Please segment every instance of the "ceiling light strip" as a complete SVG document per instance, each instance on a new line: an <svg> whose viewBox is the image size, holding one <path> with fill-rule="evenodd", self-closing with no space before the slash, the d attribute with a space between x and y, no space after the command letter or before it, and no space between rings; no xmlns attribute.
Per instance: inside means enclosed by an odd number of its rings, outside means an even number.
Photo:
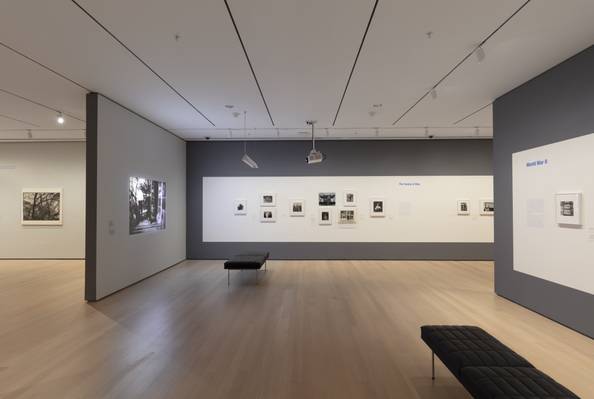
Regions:
<svg viewBox="0 0 594 399"><path fill-rule="evenodd" d="M193 109L199 114L213 126L217 126L209 119L193 104L151 67L127 46L109 30L97 19L84 8L75 0L71 0L75 5L101 28L118 43L130 53L134 57L150 71L170 89L189 105Z"/></svg>
<svg viewBox="0 0 594 399"><path fill-rule="evenodd" d="M471 117L479 112L483 110L492 104L493 103L489 103L485 105L476 110L464 117L458 120L453 123L455 125Z"/></svg>
<svg viewBox="0 0 594 399"><path fill-rule="evenodd" d="M67 81L81 88L86 91L90 92L90 90L84 86L77 82L60 73L44 64L30 57L16 49L0 41L0 45L9 50L15 53L41 67L49 71Z"/></svg>
<svg viewBox="0 0 594 399"><path fill-rule="evenodd" d="M21 123L31 126L37 127L41 127L39 125L29 122L12 117L7 115L1 114L0 113L0 117Z"/></svg>
<svg viewBox="0 0 594 399"><path fill-rule="evenodd" d="M0 92L10 95L31 103L44 108L52 111L56 113L61 113L64 115L82 122L86 121L75 116L65 112L59 110L55 108L28 98L10 91L0 88Z"/></svg>
<svg viewBox="0 0 594 399"><path fill-rule="evenodd" d="M375 0L373 8L368 21L360 44L353 64L351 69L343 92L334 118L332 124L333 127L336 122L343 103L345 97L352 77L356 66L368 32L376 11L379 0Z"/></svg>
<svg viewBox="0 0 594 399"><path fill-rule="evenodd" d="M401 120L414 108L446 79L455 71L469 58L490 39L510 21L514 17L531 2L531 0L527 0L506 19L493 31L476 46L473 49L473 50L464 57L446 74L429 90L401 115L391 124L393 125L397 124Z"/></svg>
<svg viewBox="0 0 594 399"><path fill-rule="evenodd" d="M242 48L250 69L254 79L267 112L272 126L275 126L275 124L270 111L262 90L254 69L245 46L234 17L231 10L227 0L224 0L225 5L234 28Z"/></svg>

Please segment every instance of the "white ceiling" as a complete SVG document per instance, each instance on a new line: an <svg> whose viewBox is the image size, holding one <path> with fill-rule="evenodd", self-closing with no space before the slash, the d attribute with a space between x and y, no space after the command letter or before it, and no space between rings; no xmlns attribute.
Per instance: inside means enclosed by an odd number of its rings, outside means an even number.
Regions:
<svg viewBox="0 0 594 399"><path fill-rule="evenodd" d="M243 139L243 116L233 117L232 112L248 110L248 139L306 139L305 119L317 119L319 136L337 139L424 137L428 135L451 138L492 136L492 100L594 43L594 0L532 0L500 28L496 30L524 4L526 0L379 0L336 120L336 114L376 0L227 0L264 97L262 98L226 6L224 0L101 0L55 0L3 0L0 16L0 139L27 139L29 130L34 140L84 139L85 97L87 90L99 92L186 139ZM449 72L495 30L483 47L487 56L481 64L472 55L448 76ZM55 120L58 110L66 115L66 123L60 127ZM425 94L446 75L437 88L437 99Z"/></svg>

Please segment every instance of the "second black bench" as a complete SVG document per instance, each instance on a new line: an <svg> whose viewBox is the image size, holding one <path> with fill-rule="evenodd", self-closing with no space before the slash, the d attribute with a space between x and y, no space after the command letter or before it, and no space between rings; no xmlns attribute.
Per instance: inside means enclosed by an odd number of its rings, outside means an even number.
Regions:
<svg viewBox="0 0 594 399"><path fill-rule="evenodd" d="M256 274L263 266L266 271L266 263L269 257L269 252L264 253L248 253L244 254L236 255L232 257L224 263L224 267L228 272L228 287L230 284L230 270L256 270Z"/></svg>

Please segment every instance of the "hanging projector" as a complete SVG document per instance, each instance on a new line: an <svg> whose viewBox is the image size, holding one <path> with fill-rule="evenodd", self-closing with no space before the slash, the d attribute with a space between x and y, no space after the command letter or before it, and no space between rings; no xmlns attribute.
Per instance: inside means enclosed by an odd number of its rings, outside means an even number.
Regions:
<svg viewBox="0 0 594 399"><path fill-rule="evenodd" d="M312 148L306 158L307 165L308 164L315 164L320 163L327 157L323 153L315 149L315 139L314 126L316 122L317 121L313 121L309 120L311 121L306 121L307 124L311 126L312 132Z"/></svg>

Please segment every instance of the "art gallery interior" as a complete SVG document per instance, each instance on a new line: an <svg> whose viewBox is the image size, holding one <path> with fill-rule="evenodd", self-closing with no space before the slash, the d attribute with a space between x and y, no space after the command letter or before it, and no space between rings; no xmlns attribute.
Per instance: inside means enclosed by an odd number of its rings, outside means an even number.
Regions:
<svg viewBox="0 0 594 399"><path fill-rule="evenodd" d="M281 1L4 0L0 10L0 398L19 398L405 398L428 399L481 398L594 398L594 16L594 0L441 0Z"/></svg>

